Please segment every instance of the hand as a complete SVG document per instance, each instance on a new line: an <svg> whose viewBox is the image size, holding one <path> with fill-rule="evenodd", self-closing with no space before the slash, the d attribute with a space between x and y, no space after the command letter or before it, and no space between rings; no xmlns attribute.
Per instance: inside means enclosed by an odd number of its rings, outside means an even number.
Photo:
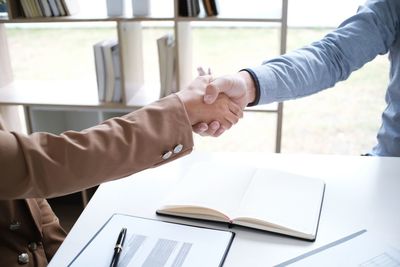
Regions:
<svg viewBox="0 0 400 267"><path fill-rule="evenodd" d="M204 102L208 104L212 104L217 99L219 94L223 93L227 95L234 102L239 106L242 111L250 103L254 101L256 95L256 91L254 83L252 78L248 72L243 71L233 75L228 75L220 77L215 79L207 86L206 91L204 97ZM210 123L202 122L197 124L193 126L193 130L197 133L201 135L205 135L218 136L222 134L226 129L220 125L218 121L213 121Z"/></svg>
<svg viewBox="0 0 400 267"><path fill-rule="evenodd" d="M219 94L212 104L207 104L203 101L205 88L211 81L211 76L207 75L197 77L188 87L187 89L180 91L176 93L183 103L186 109L190 122L192 126L200 122L208 124L214 121L218 121L221 128L228 129L242 117L242 109L237 104L233 102L224 94Z"/></svg>

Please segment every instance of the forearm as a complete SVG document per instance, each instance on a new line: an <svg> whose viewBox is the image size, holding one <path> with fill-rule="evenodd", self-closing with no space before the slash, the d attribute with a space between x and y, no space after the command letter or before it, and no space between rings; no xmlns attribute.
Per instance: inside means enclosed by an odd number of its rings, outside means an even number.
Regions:
<svg viewBox="0 0 400 267"><path fill-rule="evenodd" d="M188 153L192 150L193 144L191 126L182 102L174 95L173 95L120 118L115 118L81 132L68 131L60 135L55 135L44 133L36 133L29 136L1 131L0 140L0 164L2 168L1 176L0 198L5 199L38 197L50 197L69 193L93 186L103 182L123 177L150 167L158 165L179 157ZM172 151L177 144L183 144L183 151L173 154L170 159L166 161L162 158L163 152Z"/></svg>
<svg viewBox="0 0 400 267"><path fill-rule="evenodd" d="M337 82L347 79L350 74L380 54L385 54L393 43L399 31L400 2L393 0L387 1L369 1L366 6L362 7L356 15L343 22L339 28L329 34L321 40L303 48L265 62L260 66L251 69L254 73L260 87L261 100L259 104L296 98L312 94L326 88L332 87Z"/></svg>

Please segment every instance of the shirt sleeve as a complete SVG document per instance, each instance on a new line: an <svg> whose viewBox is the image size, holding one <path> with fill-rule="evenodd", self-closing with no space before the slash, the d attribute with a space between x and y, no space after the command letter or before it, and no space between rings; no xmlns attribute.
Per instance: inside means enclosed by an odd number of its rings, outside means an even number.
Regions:
<svg viewBox="0 0 400 267"><path fill-rule="evenodd" d="M122 117L110 119L101 124L79 132L73 131L68 131L58 135L47 133L34 133L28 136L19 133L0 131L0 163L1 167L0 178L0 199L15 199L40 197L44 198L57 196L82 190L104 182L124 177L147 168L159 165L180 157L191 152L193 147L192 129L183 104L176 95L172 95ZM169 158L162 156L168 151Z"/></svg>
<svg viewBox="0 0 400 267"><path fill-rule="evenodd" d="M259 104L264 104L276 101L283 101L309 95L333 86L339 81L345 80L354 71L373 59L379 54L387 53L398 35L399 31L400 1L396 0L371 0L359 8L357 14L344 21L337 29L328 34L321 40L273 59L267 60L260 66L250 68L253 73L252 77L257 80L259 86L260 98Z"/></svg>

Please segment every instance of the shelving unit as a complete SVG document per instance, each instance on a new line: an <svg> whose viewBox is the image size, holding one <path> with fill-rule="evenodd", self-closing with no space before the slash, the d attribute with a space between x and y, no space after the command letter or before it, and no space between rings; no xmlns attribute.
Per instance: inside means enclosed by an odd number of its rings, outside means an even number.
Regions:
<svg viewBox="0 0 400 267"><path fill-rule="evenodd" d="M110 17L101 14L88 17L83 14L68 17L34 18L24 18L11 15L7 18L0 18L0 110L8 123L15 123L19 117L16 114L16 107L22 106L25 112L25 118L28 132L45 131L58 134L66 130L81 130L99 123L108 118L121 115L153 102L159 98L158 84L148 84L144 82L143 64L142 22L172 22L176 43L177 67L177 78L178 88L183 88L193 79L192 46L192 22L242 22L275 23L280 24L279 53L285 53L286 49L287 18L288 0L281 0L282 5L280 18L246 18L224 17L178 17L178 0L173 0L174 12L173 16L157 17L134 17L130 16ZM83 81L79 80L55 81L14 81L5 25L9 23L53 23L57 22L115 22L120 46L123 92L123 103L103 103L98 101L96 80ZM277 114L275 151L280 153L283 110L283 103L272 106L248 108L248 112L271 112ZM126 45L126 38L134 38L134 45ZM129 61L122 55L132 54L135 61ZM88 196L84 191L83 196L84 206L87 202ZM153 72L159 74L156 66ZM12 4L14 0L8 0L8 4Z"/></svg>

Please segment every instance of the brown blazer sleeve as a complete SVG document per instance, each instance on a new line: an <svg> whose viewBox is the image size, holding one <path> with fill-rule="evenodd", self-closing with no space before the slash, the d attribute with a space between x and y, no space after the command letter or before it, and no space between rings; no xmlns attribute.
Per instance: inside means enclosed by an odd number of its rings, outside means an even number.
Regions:
<svg viewBox="0 0 400 267"><path fill-rule="evenodd" d="M147 168L159 165L187 154L191 152L193 146L192 129L183 104L176 95L172 95L122 117L110 119L101 124L79 132L73 131L68 131L58 135L46 133L35 133L28 136L23 134L0 131L0 199L14 199L40 197L44 198L56 196L74 192L108 181L124 177ZM161 155L170 150L172 154L169 159L164 160ZM174 149L178 145L183 145L183 150Z"/></svg>

